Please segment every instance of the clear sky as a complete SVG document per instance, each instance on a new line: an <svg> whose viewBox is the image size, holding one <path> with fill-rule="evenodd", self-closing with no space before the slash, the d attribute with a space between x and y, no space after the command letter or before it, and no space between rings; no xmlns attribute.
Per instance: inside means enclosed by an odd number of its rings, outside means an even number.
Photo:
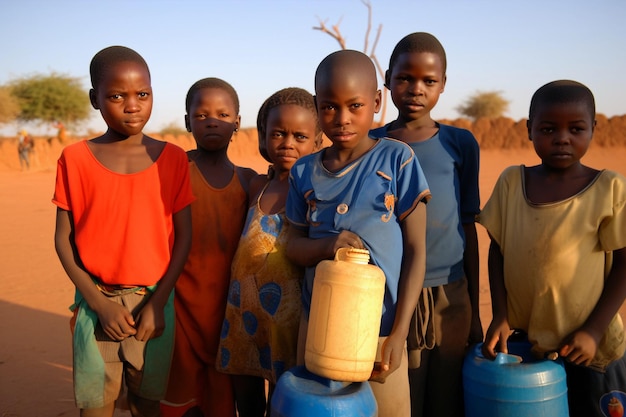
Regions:
<svg viewBox="0 0 626 417"><path fill-rule="evenodd" d="M258 109L266 97L282 87L298 86L312 91L314 72L319 62L328 54L340 48L336 40L314 28L322 19L328 27L337 24L349 48L364 51L367 9L360 0L115 0L99 1L77 0L0 0L0 84L25 76L55 72L81 78L87 91L89 87L88 65L95 52L110 45L123 45L133 48L145 58L151 70L155 109L145 131L157 131L173 122L183 127L185 95L191 84L201 78L220 77L232 84L239 94L243 127L254 126ZM530 97L539 86L556 79L574 79L588 85L595 94L598 112L609 116L626 114L626 0L431 0L372 0L372 32L368 41L371 49L378 26L382 25L381 37L374 53L385 70L394 45L406 34L418 31L430 32L439 38L448 53L448 81L445 91L432 114L435 119L460 117L455 108L476 91L499 91L511 102L507 116L517 120L526 117ZM91 119L84 129L104 130L105 126L95 109ZM0 133L14 135L18 126L3 126ZM390 100L385 120L392 120L396 114Z"/></svg>

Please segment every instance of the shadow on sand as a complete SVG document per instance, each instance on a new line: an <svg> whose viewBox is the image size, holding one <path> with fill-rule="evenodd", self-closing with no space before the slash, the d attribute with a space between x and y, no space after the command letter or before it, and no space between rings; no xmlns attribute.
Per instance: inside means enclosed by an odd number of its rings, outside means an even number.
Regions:
<svg viewBox="0 0 626 417"><path fill-rule="evenodd" d="M72 387L71 338L69 324L69 310L67 316L50 313L6 302L0 301L0 387L0 415L4 417L31 416L49 417L79 415L74 405ZM17 397L9 393L31 393Z"/></svg>

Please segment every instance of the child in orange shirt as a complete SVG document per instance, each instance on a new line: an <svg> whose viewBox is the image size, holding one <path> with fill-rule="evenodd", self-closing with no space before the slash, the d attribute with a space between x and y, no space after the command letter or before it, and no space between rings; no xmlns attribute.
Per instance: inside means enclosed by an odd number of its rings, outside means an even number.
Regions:
<svg viewBox="0 0 626 417"><path fill-rule="evenodd" d="M159 416L159 402L165 392L173 341L173 288L185 262L191 242L190 204L194 198L190 187L188 167L184 151L177 146L153 139L141 133L152 111L152 89L147 64L137 52L121 46L113 46L96 53L90 65L92 88L89 93L92 106L99 110L108 127L102 136L65 147L58 162L56 184L53 203L57 205L55 245L60 261L77 290L72 323L74 366L74 388L77 407L81 407L81 416L113 416L115 401L119 395L123 378L128 388L128 399L132 416Z"/></svg>
<svg viewBox="0 0 626 417"><path fill-rule="evenodd" d="M264 416L268 402L265 396L265 380L269 380L270 396L278 379L283 372L296 365L298 330L301 311L301 281L305 270L293 264L286 258L287 234L290 226L285 217L285 204L288 192L289 171L297 159L320 148L322 139L313 96L302 88L285 88L271 95L260 108L257 120L260 153L272 164L268 174L255 177L251 183L251 201L246 224L235 256L217 365L219 370L233 375L237 408L240 417Z"/></svg>
<svg viewBox="0 0 626 417"><path fill-rule="evenodd" d="M194 83L187 92L185 122L188 131L193 134L198 148L188 152L192 188L197 200L191 205L193 233L191 250L183 271L176 285L175 298L176 324L175 346L167 395L161 406L163 415L167 417L178 416L214 415L224 417L235 416L235 405L231 377L216 371L215 364L230 278L231 264L243 227L248 206L248 182L257 173L252 170L235 166L228 157L227 151L234 133L238 131L240 124L238 95L231 85L219 78L205 78Z"/></svg>

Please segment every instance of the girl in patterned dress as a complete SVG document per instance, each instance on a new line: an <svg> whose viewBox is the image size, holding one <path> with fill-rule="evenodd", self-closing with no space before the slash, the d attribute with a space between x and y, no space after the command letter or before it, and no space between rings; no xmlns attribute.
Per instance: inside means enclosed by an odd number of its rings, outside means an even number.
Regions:
<svg viewBox="0 0 626 417"><path fill-rule="evenodd" d="M301 281L304 270L288 261L285 255L287 230L289 226L284 213L290 169L297 159L320 148L322 135L317 120L313 96L305 90L298 88L285 88L273 94L261 106L257 120L260 153L272 164L267 175L260 175L252 179L250 186L251 205L233 262L231 279L217 362L218 370L233 375L238 413L241 417L264 416L269 403L265 395L265 380L269 381L270 393L283 372L296 365L296 352L301 305Z"/></svg>

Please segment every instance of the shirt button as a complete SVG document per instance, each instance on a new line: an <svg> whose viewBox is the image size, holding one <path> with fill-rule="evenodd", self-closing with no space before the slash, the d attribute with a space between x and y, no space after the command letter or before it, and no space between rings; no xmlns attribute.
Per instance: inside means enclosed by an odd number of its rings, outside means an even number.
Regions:
<svg viewBox="0 0 626 417"><path fill-rule="evenodd" d="M337 206L337 213L340 214L344 214L348 212L348 205L344 203L342 203Z"/></svg>

